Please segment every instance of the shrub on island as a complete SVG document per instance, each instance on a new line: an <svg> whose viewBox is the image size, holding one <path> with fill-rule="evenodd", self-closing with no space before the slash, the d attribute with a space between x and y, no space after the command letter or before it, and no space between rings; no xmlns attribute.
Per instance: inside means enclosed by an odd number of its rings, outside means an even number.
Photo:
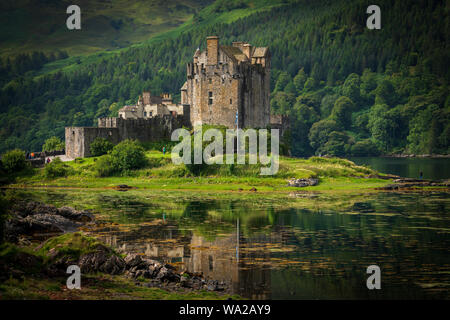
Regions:
<svg viewBox="0 0 450 320"><path fill-rule="evenodd" d="M8 173L16 173L21 171L27 167L27 164L24 151L18 149L14 149L7 152L3 154L1 160L3 169Z"/></svg>
<svg viewBox="0 0 450 320"><path fill-rule="evenodd" d="M114 144L111 143L111 142L104 138L97 137L90 145L90 149L92 156L100 156L106 154L114 148Z"/></svg>

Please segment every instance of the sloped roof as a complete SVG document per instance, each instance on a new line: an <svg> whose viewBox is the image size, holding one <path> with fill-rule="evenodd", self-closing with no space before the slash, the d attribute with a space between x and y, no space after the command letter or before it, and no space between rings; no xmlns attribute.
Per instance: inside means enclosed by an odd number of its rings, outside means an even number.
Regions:
<svg viewBox="0 0 450 320"><path fill-rule="evenodd" d="M181 89L182 90L187 90L187 80L183 85Z"/></svg>
<svg viewBox="0 0 450 320"><path fill-rule="evenodd" d="M266 47L259 47L255 48L254 52L252 56L252 57L259 58L265 57L268 51L268 48Z"/></svg>
<svg viewBox="0 0 450 320"><path fill-rule="evenodd" d="M157 104L161 104L162 102L162 97L160 96L151 96L150 99L150 103L148 104L152 105Z"/></svg>
<svg viewBox="0 0 450 320"><path fill-rule="evenodd" d="M243 61L243 55L246 59L245 53L244 55L241 50L239 48L231 46L220 46L220 49L230 58L234 61Z"/></svg>
<svg viewBox="0 0 450 320"><path fill-rule="evenodd" d="M136 106L126 105L128 106L125 106L118 110L121 111L137 111L137 110Z"/></svg>

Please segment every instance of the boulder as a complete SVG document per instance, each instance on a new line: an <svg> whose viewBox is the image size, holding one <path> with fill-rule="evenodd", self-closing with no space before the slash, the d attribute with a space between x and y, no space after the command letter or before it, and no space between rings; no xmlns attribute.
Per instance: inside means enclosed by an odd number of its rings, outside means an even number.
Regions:
<svg viewBox="0 0 450 320"><path fill-rule="evenodd" d="M99 271L114 275L123 273L126 265L123 259L116 255L110 255L108 259L101 265Z"/></svg>
<svg viewBox="0 0 450 320"><path fill-rule="evenodd" d="M79 260L78 264L80 268L83 273L96 272L103 272L111 274L122 274L125 270L126 264L124 260L118 256L114 254L111 250L106 247L102 246L98 246L96 250L92 252L82 255Z"/></svg>
<svg viewBox="0 0 450 320"><path fill-rule="evenodd" d="M142 263L142 259L140 255L134 254L128 254L125 258L124 260L126 264L126 268L129 269L135 267L136 267Z"/></svg>
<svg viewBox="0 0 450 320"><path fill-rule="evenodd" d="M58 232L62 233L64 232L75 231L79 225L79 224L63 217L58 215L46 214L37 214L31 215L23 219L24 222L29 224L30 232L35 233L32 231L40 231L44 233L51 232ZM41 231L42 228L45 231Z"/></svg>
<svg viewBox="0 0 450 320"><path fill-rule="evenodd" d="M89 222L93 220L93 218L90 212L86 211L78 211L71 207L70 207L65 206L58 209L57 210L57 214L68 219L81 222Z"/></svg>
<svg viewBox="0 0 450 320"><path fill-rule="evenodd" d="M288 186L293 187L301 187L314 186L318 184L319 180L315 178L311 178L303 179L305 178L297 179L293 178L289 180L288 181Z"/></svg>
<svg viewBox="0 0 450 320"><path fill-rule="evenodd" d="M173 269L167 268L164 265L159 271L156 277L156 279L160 280L160 281L179 282L180 280L180 275L176 274Z"/></svg>
<svg viewBox="0 0 450 320"><path fill-rule="evenodd" d="M14 218L6 221L4 229L6 239L10 242L17 242L20 235L47 234L62 233L65 231L61 226L65 224L60 221L60 224L55 224L45 218L39 217L33 219L33 216L29 216L25 218Z"/></svg>
<svg viewBox="0 0 450 320"><path fill-rule="evenodd" d="M12 210L14 212L19 216L24 217L31 215L38 214L57 214L57 208L52 205L47 205L39 202L33 201L21 201L13 205Z"/></svg>
<svg viewBox="0 0 450 320"><path fill-rule="evenodd" d="M11 213L12 218L7 221L5 225L5 234L8 241L13 242L17 242L19 237L23 235L29 236L37 234L49 234L62 233L74 231L84 223L93 221L92 215L87 211L78 211L70 207L62 207L58 209L54 206L48 205L33 201L19 201L12 206Z"/></svg>

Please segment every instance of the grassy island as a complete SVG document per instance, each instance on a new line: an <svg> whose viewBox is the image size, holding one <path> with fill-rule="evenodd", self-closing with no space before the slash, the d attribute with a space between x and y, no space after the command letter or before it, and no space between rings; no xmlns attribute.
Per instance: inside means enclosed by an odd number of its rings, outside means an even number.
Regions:
<svg viewBox="0 0 450 320"><path fill-rule="evenodd" d="M205 166L200 174L194 175L184 164L180 165L173 164L170 153L163 154L159 151L151 150L144 153L148 161L143 168L103 177L99 174L98 169L102 157L80 158L59 164L63 169L60 173L50 177L44 168L34 169L30 172L18 176L11 187L57 187L90 188L111 188L125 184L132 187L144 189L171 190L248 191L252 188L265 192L284 192L296 190L300 188L288 186L288 179L304 179L315 178L319 180L318 185L305 187L301 190L314 190L318 191L335 190L371 189L391 183L386 176L366 167L359 166L346 159L313 157L306 159L295 158L280 156L279 167L277 174L270 176L260 176L261 165L240 164L229 164Z"/></svg>

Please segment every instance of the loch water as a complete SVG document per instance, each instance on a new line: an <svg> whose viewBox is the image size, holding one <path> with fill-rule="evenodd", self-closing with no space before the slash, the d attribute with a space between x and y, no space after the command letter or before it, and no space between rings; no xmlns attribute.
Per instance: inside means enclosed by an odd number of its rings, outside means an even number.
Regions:
<svg viewBox="0 0 450 320"><path fill-rule="evenodd" d="M232 192L220 195L204 192L131 190L126 192L110 190L24 190L21 196L58 206L67 205L82 209L91 209L101 224L85 231L121 251L145 254L149 257L170 263L192 272L201 272L205 277L225 282L232 287L234 293L250 299L423 299L450 298L450 217L450 200L447 192L440 191L351 193L347 192L329 193L300 192L288 194L255 194ZM366 285L367 269L372 264L381 268L381 290L369 290Z"/></svg>

